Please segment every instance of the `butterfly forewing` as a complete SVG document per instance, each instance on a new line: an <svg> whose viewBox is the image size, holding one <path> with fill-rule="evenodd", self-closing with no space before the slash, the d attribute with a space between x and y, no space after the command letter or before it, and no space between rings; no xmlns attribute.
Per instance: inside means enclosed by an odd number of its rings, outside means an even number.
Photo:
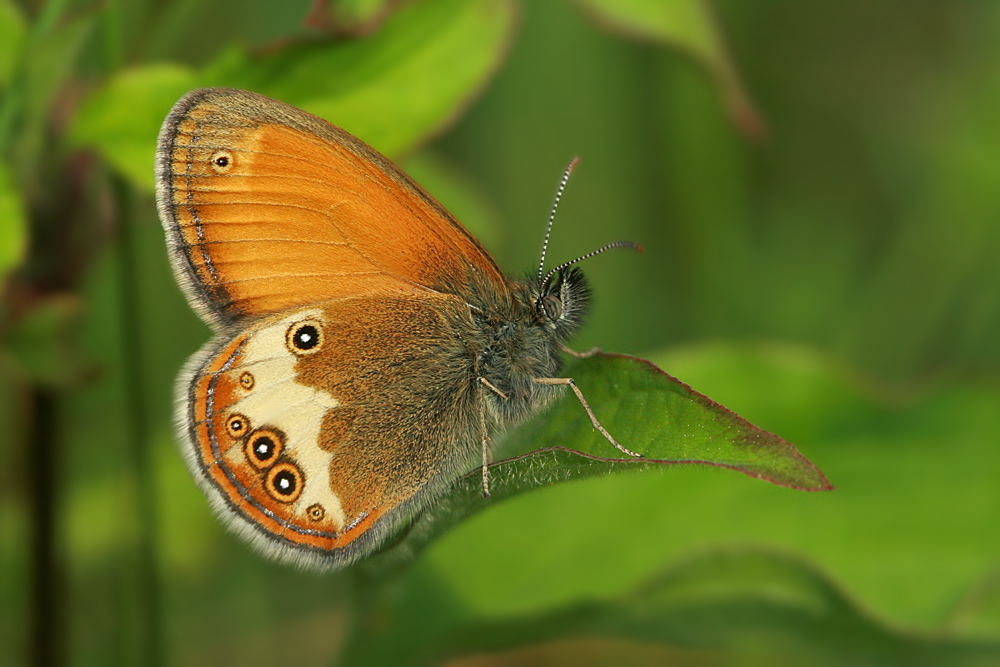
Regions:
<svg viewBox="0 0 1000 667"><path fill-rule="evenodd" d="M337 128L305 112L252 93L222 89L207 89L193 92L178 102L161 130L157 169L158 198L174 266L193 304L210 323L218 325L254 315L269 314L338 297L399 294L427 289L457 294L472 275L504 289L506 279L483 248L441 206L374 150Z"/></svg>

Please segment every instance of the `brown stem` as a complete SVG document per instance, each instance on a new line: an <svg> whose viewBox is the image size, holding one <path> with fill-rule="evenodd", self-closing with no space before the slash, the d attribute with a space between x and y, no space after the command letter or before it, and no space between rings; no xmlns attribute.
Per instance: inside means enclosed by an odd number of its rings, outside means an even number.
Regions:
<svg viewBox="0 0 1000 667"><path fill-rule="evenodd" d="M57 442L55 423L56 402L53 390L34 385L28 392L30 404L26 461L30 507L31 542L30 547L30 576L31 606L29 626L29 646L30 664L45 667L61 663L58 648L64 635L58 601L59 584L62 579L55 547L55 512L58 487L56 476L59 469L56 452Z"/></svg>

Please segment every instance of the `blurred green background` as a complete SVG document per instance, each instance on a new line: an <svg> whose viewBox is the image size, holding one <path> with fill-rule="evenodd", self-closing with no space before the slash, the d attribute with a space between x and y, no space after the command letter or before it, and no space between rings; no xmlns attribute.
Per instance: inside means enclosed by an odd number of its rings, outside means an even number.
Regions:
<svg viewBox="0 0 1000 667"><path fill-rule="evenodd" d="M829 4L786 0L545 0L425 0L421 2L26 2L0 2L0 664L421 664L997 664L1000 660L1000 428L1000 5L976 0L845 0ZM180 365L209 337L173 283L152 198L152 155L158 125L181 93L204 84L252 88L320 114L387 153L466 223L512 274L534 269L557 181L572 156L582 157L558 212L549 258L556 263L623 237L643 244L645 254L611 253L585 263L596 294L592 318L576 344L642 355L760 426L795 443L838 487L833 493L798 493L724 470L688 467L560 484L494 506L457 526L406 567L317 575L267 563L217 525L174 450L171 421L173 382Z"/></svg>

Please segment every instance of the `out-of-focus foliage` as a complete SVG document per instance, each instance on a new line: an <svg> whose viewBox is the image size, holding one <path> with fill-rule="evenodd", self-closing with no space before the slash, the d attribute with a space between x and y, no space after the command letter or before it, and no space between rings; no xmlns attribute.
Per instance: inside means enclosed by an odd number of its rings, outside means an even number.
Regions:
<svg viewBox="0 0 1000 667"><path fill-rule="evenodd" d="M22 52L22 46L25 36L25 20L18 6L11 0L3 0L0 4L0 90L9 84L18 60Z"/></svg>
<svg viewBox="0 0 1000 667"><path fill-rule="evenodd" d="M358 637L347 655L354 664L436 664L444 657L532 644L563 636L595 636L626 639L639 645L659 644L687 649L723 649L749 660L825 665L862 664L989 664L996 659L996 651L989 646L957 641L932 641L879 624L812 566L795 558L769 550L744 547L695 552L613 599L579 601L573 604L542 610L539 615L485 616L448 598L444 582L427 577L393 600L390 614L410 619L409 624L395 624L389 637L382 631ZM418 612L432 599L448 611L431 617ZM694 664L712 663L704 655ZM616 662L613 654L606 657L607 664ZM681 661L666 658L667 664Z"/></svg>
<svg viewBox="0 0 1000 667"><path fill-rule="evenodd" d="M13 180L12 174L5 164L0 163L0 220L4 221L0 229L0 291L9 272L23 261L26 242L26 227L27 223L23 204L20 193Z"/></svg>
<svg viewBox="0 0 1000 667"><path fill-rule="evenodd" d="M394 8L400 4L400 0L350 0L330 1L322 0L314 5L314 9L307 22L312 25L326 27L335 33L360 36L368 34L376 29L384 18L391 13Z"/></svg>
<svg viewBox="0 0 1000 667"><path fill-rule="evenodd" d="M378 663L621 663L994 664L1000 659L998 429L1000 350L1000 168L994 147L1000 144L1000 7L973 0L847 0L836 3L724 0L518 2L513 0L325 1L34 3L0 0L0 389L0 601L0 663L18 663L55 645L67 663L271 664ZM639 241L645 254L608 253L583 264L596 292L591 321L574 345L642 355L757 425L797 445L838 487L831 493L800 493L707 465L588 477L489 503L476 496L476 477L460 482L476 512L441 504L386 552L345 573L305 575L264 561L217 525L174 450L171 420L173 381L179 366L209 335L173 285L151 196L153 143L164 114L182 93L202 84L251 87L322 115L390 154L466 222L513 275L534 269L557 178L573 155L582 157L562 201L549 250L550 262L571 259L619 237ZM497 456L520 453L517 442L557 445L556 427L567 424L565 445L608 452L571 396L515 434ZM618 423L643 405L617 389L632 381L592 358L571 371L608 384L585 389L595 411L622 432L656 425Z"/></svg>
<svg viewBox="0 0 1000 667"><path fill-rule="evenodd" d="M575 0L577 5L591 16L598 24L632 39L647 41L669 47L691 56L692 60L705 68L718 85L733 122L749 136L760 137L764 132L762 122L749 97L725 46L708 2L701 0Z"/></svg>
<svg viewBox="0 0 1000 667"><path fill-rule="evenodd" d="M185 91L202 86L226 86L258 91L332 120L387 155L399 156L440 129L482 87L506 51L513 27L515 5L507 0L440 0L412 4L390 16L378 32L365 39L335 43L305 42L253 56L236 47L222 51L219 57L200 70L160 64L125 70L88 101L77 118L73 133L77 143L93 146L138 187L152 190L150 173L157 132L171 106Z"/></svg>

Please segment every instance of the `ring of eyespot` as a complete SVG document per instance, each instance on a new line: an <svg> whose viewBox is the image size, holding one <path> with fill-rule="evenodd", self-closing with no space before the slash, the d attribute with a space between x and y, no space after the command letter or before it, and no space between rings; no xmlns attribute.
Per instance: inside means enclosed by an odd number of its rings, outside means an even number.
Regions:
<svg viewBox="0 0 1000 667"><path fill-rule="evenodd" d="M286 335L286 345L293 354L300 356L314 354L322 349L324 341L322 323L317 320L310 319L294 323L288 329Z"/></svg>
<svg viewBox="0 0 1000 667"><path fill-rule="evenodd" d="M264 486L273 499L283 503L291 503L298 499L302 492L303 486L303 479L301 471L294 464L287 462L275 464L267 473Z"/></svg>
<svg viewBox="0 0 1000 667"><path fill-rule="evenodd" d="M245 445L245 454L250 464L259 469L267 468L280 456L284 448L284 441L279 434L269 429L258 429L251 434Z"/></svg>

